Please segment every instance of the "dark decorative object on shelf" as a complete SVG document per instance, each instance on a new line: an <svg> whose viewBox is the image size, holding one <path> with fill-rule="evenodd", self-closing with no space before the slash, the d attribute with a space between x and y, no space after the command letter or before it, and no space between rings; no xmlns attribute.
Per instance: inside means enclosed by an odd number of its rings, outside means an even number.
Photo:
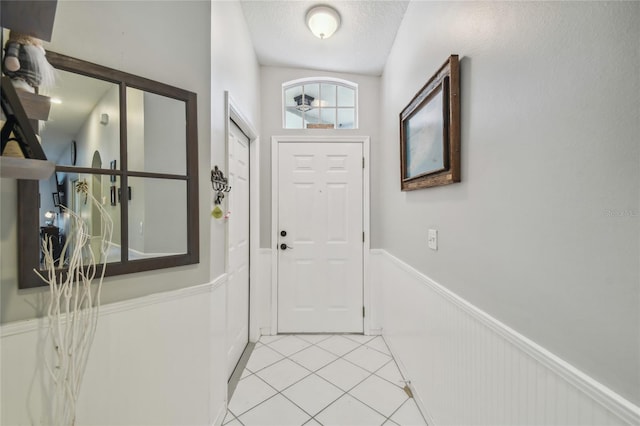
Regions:
<svg viewBox="0 0 640 426"><path fill-rule="evenodd" d="M45 41L51 41L52 34L57 4L57 0L21 0L19 1L2 1L0 4L0 26L17 32L24 33Z"/></svg>

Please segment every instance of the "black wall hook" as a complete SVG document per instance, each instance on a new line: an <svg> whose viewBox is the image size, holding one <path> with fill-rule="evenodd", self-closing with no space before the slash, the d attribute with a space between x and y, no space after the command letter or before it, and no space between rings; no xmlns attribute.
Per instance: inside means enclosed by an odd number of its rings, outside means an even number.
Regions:
<svg viewBox="0 0 640 426"><path fill-rule="evenodd" d="M213 190L216 192L216 198L214 202L217 205L221 204L225 192L230 192L232 187L228 185L228 178L226 178L221 170L220 170L216 164L211 172L211 181Z"/></svg>

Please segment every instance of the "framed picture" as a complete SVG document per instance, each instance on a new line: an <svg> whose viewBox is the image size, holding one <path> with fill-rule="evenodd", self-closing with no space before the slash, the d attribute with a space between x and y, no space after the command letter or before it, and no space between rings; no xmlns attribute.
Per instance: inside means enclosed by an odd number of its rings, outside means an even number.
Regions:
<svg viewBox="0 0 640 426"><path fill-rule="evenodd" d="M112 170L116 170L117 164L117 160L112 160L110 163L110 169ZM115 181L116 183L116 175L110 175L110 182L114 183Z"/></svg>
<svg viewBox="0 0 640 426"><path fill-rule="evenodd" d="M52 194L54 206L60 208L61 201L60 200L60 193L58 192L53 192Z"/></svg>
<svg viewBox="0 0 640 426"><path fill-rule="evenodd" d="M459 63L457 55L451 55L439 70L432 76L400 114L401 188L404 191L449 184L460 181L460 122Z"/></svg>
<svg viewBox="0 0 640 426"><path fill-rule="evenodd" d="M70 146L70 154L71 158L70 158L72 167L73 166L76 166L77 162L77 144L75 140L72 140Z"/></svg>
<svg viewBox="0 0 640 426"><path fill-rule="evenodd" d="M110 204L111 206L115 206L117 205L116 198L116 188L115 186L111 186L110 189Z"/></svg>

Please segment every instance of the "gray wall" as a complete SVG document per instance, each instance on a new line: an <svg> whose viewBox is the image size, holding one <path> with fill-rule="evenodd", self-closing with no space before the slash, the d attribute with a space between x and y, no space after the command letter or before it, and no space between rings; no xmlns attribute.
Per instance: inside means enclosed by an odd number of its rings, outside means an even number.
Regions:
<svg viewBox="0 0 640 426"><path fill-rule="evenodd" d="M210 181L210 171L216 164L228 175L226 168L226 131L227 121L225 105L225 91L229 94L246 119L250 122L258 134L260 127L260 68L255 55L240 3L236 1L212 1L211 44L211 160L206 179L201 181L201 186L206 187L208 203L207 209L202 213L210 223L212 263L211 278L214 278L225 272L225 252L227 221L213 219L210 214L214 206L213 192ZM228 197L223 203L223 210L227 205ZM263 144L262 139L255 143Z"/></svg>
<svg viewBox="0 0 640 426"><path fill-rule="evenodd" d="M382 76L380 141L373 143L372 244L381 247L637 404L640 403L640 258L639 79L640 2L517 2L411 2ZM462 182L454 185L402 193L399 186L398 114L452 52L461 56ZM427 229L438 229L439 251L430 251L427 246Z"/></svg>
<svg viewBox="0 0 640 426"><path fill-rule="evenodd" d="M261 136L262 140L260 166L260 247L269 247L271 235L271 137L278 135L311 135L315 136L330 135L358 135L371 136L371 146L381 143L378 136L379 130L379 96L380 78L370 76L302 69L262 66L261 71L262 99L262 123ZM359 129L330 130L322 129L282 129L282 84L289 81L308 77L330 77L344 79L358 84L359 108Z"/></svg>
<svg viewBox="0 0 640 426"><path fill-rule="evenodd" d="M186 89L198 93L199 181L207 182L210 155L211 55L211 3L203 1L183 2L148 1L142 2L64 1L58 3L52 41L44 46L48 49ZM17 197L15 180L4 178L0 182L1 199L0 214L1 288L0 323L42 316L43 290L17 291L17 238L16 219ZM210 264L216 260L210 258L209 215L205 213L200 217L200 264L130 275L107 278L103 290L103 304L156 292L198 285L210 281ZM200 211L208 212L210 192L206 184L200 184ZM224 265L223 256L218 255L218 264ZM180 23L189 23L180 27L179 31L172 31Z"/></svg>

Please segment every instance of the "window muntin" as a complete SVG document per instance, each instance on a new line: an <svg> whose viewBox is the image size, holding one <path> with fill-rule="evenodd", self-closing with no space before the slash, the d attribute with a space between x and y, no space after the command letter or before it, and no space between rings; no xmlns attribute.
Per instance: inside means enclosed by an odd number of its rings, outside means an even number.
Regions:
<svg viewBox="0 0 640 426"><path fill-rule="evenodd" d="M291 81L283 84L283 128L288 129L307 129L312 128L335 129L358 129L357 116L357 84L346 80L325 78L314 78Z"/></svg>

